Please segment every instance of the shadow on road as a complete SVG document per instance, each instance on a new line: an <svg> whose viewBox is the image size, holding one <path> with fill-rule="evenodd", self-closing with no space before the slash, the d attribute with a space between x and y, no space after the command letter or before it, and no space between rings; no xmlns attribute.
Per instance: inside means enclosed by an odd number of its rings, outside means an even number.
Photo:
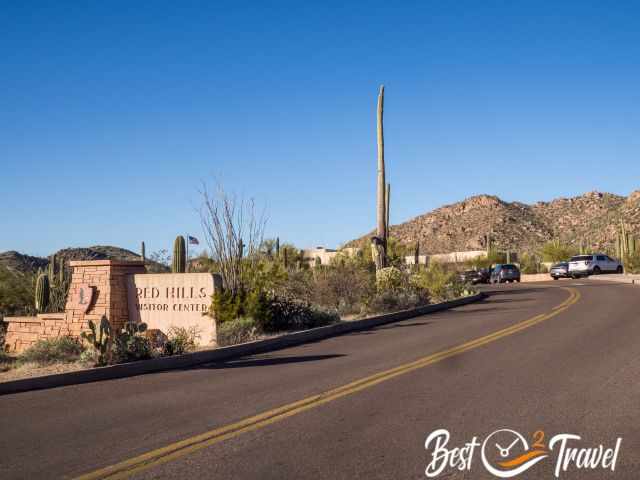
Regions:
<svg viewBox="0 0 640 480"><path fill-rule="evenodd" d="M347 356L343 354L329 354L327 355L288 356L287 357L255 358L241 359L233 361L223 362L219 362L191 367L188 369L214 369L237 368L260 366L277 365L295 363L311 362Z"/></svg>
<svg viewBox="0 0 640 480"><path fill-rule="evenodd" d="M492 304L509 303L516 302L531 301L535 300L534 298L530 297L525 297L521 298L520 297L516 298L504 298L494 299L488 298L490 299L485 300L485 303Z"/></svg>

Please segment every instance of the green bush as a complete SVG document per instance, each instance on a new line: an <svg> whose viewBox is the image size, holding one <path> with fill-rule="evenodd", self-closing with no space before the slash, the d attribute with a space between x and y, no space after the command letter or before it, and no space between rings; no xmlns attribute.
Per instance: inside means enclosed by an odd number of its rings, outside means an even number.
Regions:
<svg viewBox="0 0 640 480"><path fill-rule="evenodd" d="M29 315L34 313L33 298L34 300L34 279L32 275L15 273L0 264L0 319L5 316L16 315Z"/></svg>
<svg viewBox="0 0 640 480"><path fill-rule="evenodd" d="M541 273L541 266L538 258L532 254L524 253L520 259L520 269L521 273L526 274L534 274Z"/></svg>
<svg viewBox="0 0 640 480"><path fill-rule="evenodd" d="M152 348L150 339L142 335L146 330L148 326L144 323L140 323L128 322L123 330L116 336L114 350L114 355L117 363L122 363L151 358L152 354Z"/></svg>
<svg viewBox="0 0 640 480"><path fill-rule="evenodd" d="M219 346L225 346L248 342L256 339L258 335L258 329L252 318L240 318L234 320L225 322L217 326L217 342Z"/></svg>
<svg viewBox="0 0 640 480"><path fill-rule="evenodd" d="M554 262L567 261L572 256L578 253L576 248L569 245L561 243L558 239L548 242L543 246L541 251L544 262Z"/></svg>
<svg viewBox="0 0 640 480"><path fill-rule="evenodd" d="M420 288L427 291L430 299L433 303L445 301L462 296L467 288L460 280L458 276L455 272L448 272L440 263L433 263L428 268L418 271L412 278L413 283Z"/></svg>
<svg viewBox="0 0 640 480"><path fill-rule="evenodd" d="M328 266L317 267L310 272L308 285L309 291L305 297L293 297L307 302L329 311L334 311L340 314L359 313L363 307L376 292L376 278L375 269L368 265L363 265L357 259L341 259Z"/></svg>
<svg viewBox="0 0 640 480"><path fill-rule="evenodd" d="M494 250L490 250L486 255L469 260L465 262L466 266L469 268L475 269L477 270L485 268L489 268L493 265L506 263L507 259L506 253Z"/></svg>
<svg viewBox="0 0 640 480"><path fill-rule="evenodd" d="M5 348L5 343L7 327L7 323L3 321L3 319L1 315L0 317L0 352L4 352Z"/></svg>
<svg viewBox="0 0 640 480"><path fill-rule="evenodd" d="M636 251L636 252L626 255L624 261L624 268L626 273L631 273L635 274L640 273L640 251Z"/></svg>
<svg viewBox="0 0 640 480"><path fill-rule="evenodd" d="M14 366L16 361L15 357L10 356L8 353L6 353L4 349L0 348L0 372L3 372L9 370Z"/></svg>
<svg viewBox="0 0 640 480"><path fill-rule="evenodd" d="M312 328L325 325L339 320L339 316L314 307L310 304L302 301L272 295L264 298L264 312L259 316L252 316L259 331L269 333L290 330L296 330Z"/></svg>
<svg viewBox="0 0 640 480"><path fill-rule="evenodd" d="M377 291L396 291L402 289L404 286L403 272L399 269L395 267L385 267L376 272L376 287Z"/></svg>
<svg viewBox="0 0 640 480"><path fill-rule="evenodd" d="M200 337L200 333L196 327L191 327L187 328L181 327L171 327L168 332L168 339L164 345L162 355L168 356L175 355L181 355L195 350L197 346L197 341Z"/></svg>
<svg viewBox="0 0 640 480"><path fill-rule="evenodd" d="M240 294L233 295L229 290L224 290L220 292L216 292L213 296L210 309L210 313L216 320L220 324L235 320L241 316L244 310L244 295Z"/></svg>
<svg viewBox="0 0 640 480"><path fill-rule="evenodd" d="M68 336L62 336L56 338L39 340L20 355L17 361L21 364L28 363L35 363L39 365L46 365L61 362L70 363L79 360L84 348L76 339Z"/></svg>

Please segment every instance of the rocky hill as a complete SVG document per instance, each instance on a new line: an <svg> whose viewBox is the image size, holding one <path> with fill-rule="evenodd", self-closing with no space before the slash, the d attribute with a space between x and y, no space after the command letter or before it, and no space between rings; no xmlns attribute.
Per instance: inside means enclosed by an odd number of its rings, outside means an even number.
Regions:
<svg viewBox="0 0 640 480"><path fill-rule="evenodd" d="M457 203L444 206L403 223L391 227L391 236L410 247L419 239L422 253L431 254L470 250L480 250L486 248L485 237L491 230L494 245L500 249L518 252L535 252L547 241L555 239L578 246L582 240L588 249L614 251L616 232L622 218L632 233L640 234L640 190L626 197L608 193L592 192L572 198L561 198L548 202L539 202L532 205L516 202L506 202L495 196L485 195L474 196Z"/></svg>
<svg viewBox="0 0 640 480"><path fill-rule="evenodd" d="M85 248L69 248L60 250L55 252L56 258L64 258L65 263L76 260L106 260L104 259L132 261L141 260L138 254L122 248L111 246L93 246ZM0 252L0 265L4 266L12 271L26 273L34 273L40 268L46 268L49 262L49 258L36 257L27 255L14 251Z"/></svg>

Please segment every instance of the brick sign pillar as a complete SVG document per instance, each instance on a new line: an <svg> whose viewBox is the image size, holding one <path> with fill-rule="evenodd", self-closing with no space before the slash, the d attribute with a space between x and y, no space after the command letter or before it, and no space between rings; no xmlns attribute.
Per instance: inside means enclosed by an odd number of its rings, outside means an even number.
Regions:
<svg viewBox="0 0 640 480"><path fill-rule="evenodd" d="M143 262L139 262L108 260L95 260L93 261L72 261L68 264L72 267L72 277L65 310L67 326L71 335L76 336L88 328L88 321L92 320L98 325L102 315L106 315L114 329L121 329L128 320L127 287L127 275L145 273L145 268ZM87 293L87 287L91 289L91 293ZM90 299L88 305L83 304Z"/></svg>

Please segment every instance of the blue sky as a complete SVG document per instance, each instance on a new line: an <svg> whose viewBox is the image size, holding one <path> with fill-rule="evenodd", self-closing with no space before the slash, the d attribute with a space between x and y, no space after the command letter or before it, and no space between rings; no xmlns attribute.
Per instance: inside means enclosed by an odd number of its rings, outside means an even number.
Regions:
<svg viewBox="0 0 640 480"><path fill-rule="evenodd" d="M67 246L110 244L137 250L144 239L149 251L170 247L176 234L188 232L202 238L198 214L200 182L220 178L228 190L254 197L269 210L268 234L301 246L335 245L371 230L375 219L375 105L378 86L385 83L385 133L388 177L392 185L391 222L398 223L437 207L481 192L530 203L597 189L626 195L640 187L640 42L639 2L464 2L259 2L23 2L4 3L0 12L0 158L2 169L0 197L0 251L11 249L42 255Z"/></svg>

